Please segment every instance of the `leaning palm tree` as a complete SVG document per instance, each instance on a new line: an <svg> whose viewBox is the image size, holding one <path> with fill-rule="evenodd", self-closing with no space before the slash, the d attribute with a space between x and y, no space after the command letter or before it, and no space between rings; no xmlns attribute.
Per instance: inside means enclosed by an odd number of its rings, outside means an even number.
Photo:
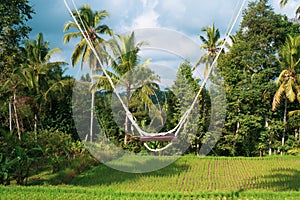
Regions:
<svg viewBox="0 0 300 200"><path fill-rule="evenodd" d="M133 90L140 91L138 94L139 98L149 106L151 106L152 102L149 95L155 95L152 87L156 84L153 82L159 80L158 76L155 75L147 66L150 60L150 59L145 60L144 62L140 63L140 57L138 54L142 46L146 44L146 42L142 42L136 43L134 31L129 35L118 35L107 43L112 53L109 57L110 57L109 64L112 70L107 72L110 77L115 84L121 85L124 89L126 94L125 97L125 103L127 108L129 108L130 100ZM104 75L94 76L94 78L98 80L95 86L98 89L114 90L113 89L108 81L108 78ZM129 119L126 114L125 118L124 127L125 134L124 143L126 145L130 132L130 126Z"/></svg>
<svg viewBox="0 0 300 200"><path fill-rule="evenodd" d="M280 3L281 8L285 7L288 2L288 0L281 0ZM300 6L299 6L296 11L296 19L298 14L298 19L300 19Z"/></svg>
<svg viewBox="0 0 300 200"><path fill-rule="evenodd" d="M204 76L206 76L208 71L209 67L212 63L219 51L220 51L223 40L220 39L220 32L218 28L216 29L214 24L210 27L205 27L201 29L201 31L206 33L206 39L204 36L200 35L199 37L203 44L202 43L201 48L205 49L208 52L202 56L196 63L193 67L193 71L200 63L205 63L205 67Z"/></svg>
<svg viewBox="0 0 300 200"><path fill-rule="evenodd" d="M280 65L284 68L280 74L278 79L276 83L278 88L274 96L272 105L272 109L274 112L280 104L284 96L284 115L283 120L286 125L287 115L287 101L293 102L297 99L300 103L300 76L297 72L297 70L300 66L300 35L293 37L289 34L285 43L282 47L280 51L280 55L281 59L279 61ZM284 144L284 140L285 134L284 132L282 139L282 147Z"/></svg>
<svg viewBox="0 0 300 200"><path fill-rule="evenodd" d="M99 54L103 54L104 50L105 39L99 35L108 35L112 36L113 32L108 26L101 23L105 18L109 16L108 12L104 10L100 11L92 11L89 5L86 4L79 8L79 12L73 11L73 14L79 23L79 25L71 20L67 22L64 27L64 31L67 31L71 28L75 29L75 32L69 32L64 35L64 43L68 43L72 38L82 38L77 45L76 45L71 57L73 67L81 60L81 70L84 63L88 63L90 70L90 77L94 76L93 75L93 71L97 69L98 62L89 45L85 38L86 37L90 40L92 44L97 50ZM92 93L91 102L91 106L90 137L90 141L94 140L93 139L93 119L94 93ZM81 29L85 32L83 33L79 30Z"/></svg>

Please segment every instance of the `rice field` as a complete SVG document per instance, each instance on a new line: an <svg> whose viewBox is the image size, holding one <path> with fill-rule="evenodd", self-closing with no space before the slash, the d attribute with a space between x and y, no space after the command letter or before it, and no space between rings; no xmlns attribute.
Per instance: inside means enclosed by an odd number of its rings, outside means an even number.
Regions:
<svg viewBox="0 0 300 200"><path fill-rule="evenodd" d="M300 157L277 157L255 158L241 158L205 157L201 158L193 156L184 156L169 166L154 172L146 173L128 173L115 170L104 165L100 165L75 178L67 185L49 186L51 185L23 187L18 186L0 187L0 199L221 199L300 199ZM134 160L134 164L144 164Z"/></svg>
<svg viewBox="0 0 300 200"><path fill-rule="evenodd" d="M7 188L0 187L0 199L10 200L17 199L23 199L56 200L109 200L138 200L142 199L149 200L156 200L160 199L164 200L173 199L195 199L203 200L207 199L214 200L227 200L231 199L248 200L260 200L273 199L284 200L282 199L291 200L296 200L300 198L299 192L260 192L256 191L238 192L207 192L191 193L187 194L175 192L170 193L162 192L151 192L147 191L143 192L135 192L117 191L111 188L88 188L76 187L62 186L42 187L33 186L35 187L5 187Z"/></svg>

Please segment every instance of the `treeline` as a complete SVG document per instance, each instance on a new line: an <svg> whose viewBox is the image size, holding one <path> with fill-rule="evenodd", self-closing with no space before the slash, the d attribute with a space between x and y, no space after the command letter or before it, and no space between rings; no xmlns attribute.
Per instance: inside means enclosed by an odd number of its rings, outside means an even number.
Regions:
<svg viewBox="0 0 300 200"><path fill-rule="evenodd" d="M135 41L134 33L125 36L114 34L113 30L101 21L110 15L105 11L93 11L87 4L80 7L79 14L74 11L75 17L85 22L85 35L81 34L76 23L70 21L66 23L64 29L65 33L64 42L67 43L74 38L81 38L72 53L72 66L87 64L92 72L90 76L82 77L79 82L64 73L64 66L68 64L63 61L52 62L50 58L54 53L59 52L59 48L50 49L48 41L44 40L42 32L35 39L27 39L31 29L26 22L32 18L34 11L27 0L18 1L13 0L0 4L1 19L0 52L0 111L0 170L0 184L12 178L8 175L13 173L19 183L23 183L33 165L40 165L34 159L44 158L43 165L51 165L54 169L60 169L59 163L64 166L70 165L77 156L85 154L79 141L100 143L104 135L117 146L135 152L147 151L137 137L133 136L134 130L128 116L118 102L107 77L99 67L99 63L110 67L109 75L122 91L121 97L140 127L150 132L167 131L175 127L199 90L201 81L193 77L193 69L202 63L209 67L220 50L222 40L219 29L213 25L202 29L200 38L202 48L207 51L194 66L189 63L188 59L179 66L174 86L162 89L159 85L160 77L148 68L149 60L140 61L139 52L145 41ZM231 41L221 55L211 77L211 83L222 86L211 89L207 86L202 92L192 113L180 134L180 141L187 143L188 147L185 153L198 154L202 145L215 134L209 130L212 116L212 98L218 98L213 94L217 90L222 90L226 97L226 116L221 135L210 154L226 156L259 156L275 154L300 154L299 121L300 83L299 75L300 49L299 23L293 22L286 17L275 13L266 0L262 0L249 3L243 14L243 18L237 33L231 36ZM99 53L101 60L97 60L84 37L88 37ZM149 146L156 148L164 146L167 142L150 142ZM48 138L47 134L63 139L45 141L41 136ZM73 98L77 89L80 94L87 92L84 98ZM85 114L81 117L74 119L74 110ZM93 127L99 123L100 130ZM90 108L95 104L95 110ZM93 116L96 120L90 120Z"/></svg>

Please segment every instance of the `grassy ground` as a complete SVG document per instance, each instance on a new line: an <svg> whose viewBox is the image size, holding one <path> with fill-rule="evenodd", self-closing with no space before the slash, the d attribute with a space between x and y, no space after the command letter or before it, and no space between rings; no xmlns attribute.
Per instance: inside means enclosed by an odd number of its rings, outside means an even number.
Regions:
<svg viewBox="0 0 300 200"><path fill-rule="evenodd" d="M117 171L104 165L100 165L73 179L67 185L51 186L48 185L48 181L38 183L46 186L17 187L13 186L0 188L1 199L35 199L300 199L300 157L278 157L256 158L238 158L206 157L202 158L191 156L184 156L169 166L158 171L147 173L138 173L134 174ZM132 162L126 162L138 164L136 159ZM30 184L34 183L34 178Z"/></svg>

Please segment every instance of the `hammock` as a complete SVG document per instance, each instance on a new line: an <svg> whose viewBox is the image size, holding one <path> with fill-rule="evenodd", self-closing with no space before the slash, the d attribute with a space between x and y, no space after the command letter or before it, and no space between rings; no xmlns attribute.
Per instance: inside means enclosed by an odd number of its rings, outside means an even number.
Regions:
<svg viewBox="0 0 300 200"><path fill-rule="evenodd" d="M116 87L107 71L104 67L98 54L95 48L92 43L92 41L88 34L85 34L87 31L74 0L71 0L78 18L77 20L69 5L67 0L63 0L70 14L74 21L77 25L79 29L95 56L99 63L101 69L104 74L107 78L113 90L125 111L126 116L140 136L140 141L144 142L144 146L149 150L155 152L162 151L170 147L176 139L183 125L185 124L188 117L195 105L205 85L208 80L208 78L212 71L221 53L224 49L227 42L232 31L235 26L244 6L246 0L244 0L231 26L230 27L229 31L226 31L226 36L220 49L220 50L213 61L207 73L207 75L204 79L197 94L196 95L192 103L185 113L184 113L179 122L174 128L166 132L152 133L147 132L141 129L134 119L134 118L128 107L126 106L119 93L117 92ZM161 148L157 149L150 148L146 142L150 141L166 141L171 142L165 146Z"/></svg>

